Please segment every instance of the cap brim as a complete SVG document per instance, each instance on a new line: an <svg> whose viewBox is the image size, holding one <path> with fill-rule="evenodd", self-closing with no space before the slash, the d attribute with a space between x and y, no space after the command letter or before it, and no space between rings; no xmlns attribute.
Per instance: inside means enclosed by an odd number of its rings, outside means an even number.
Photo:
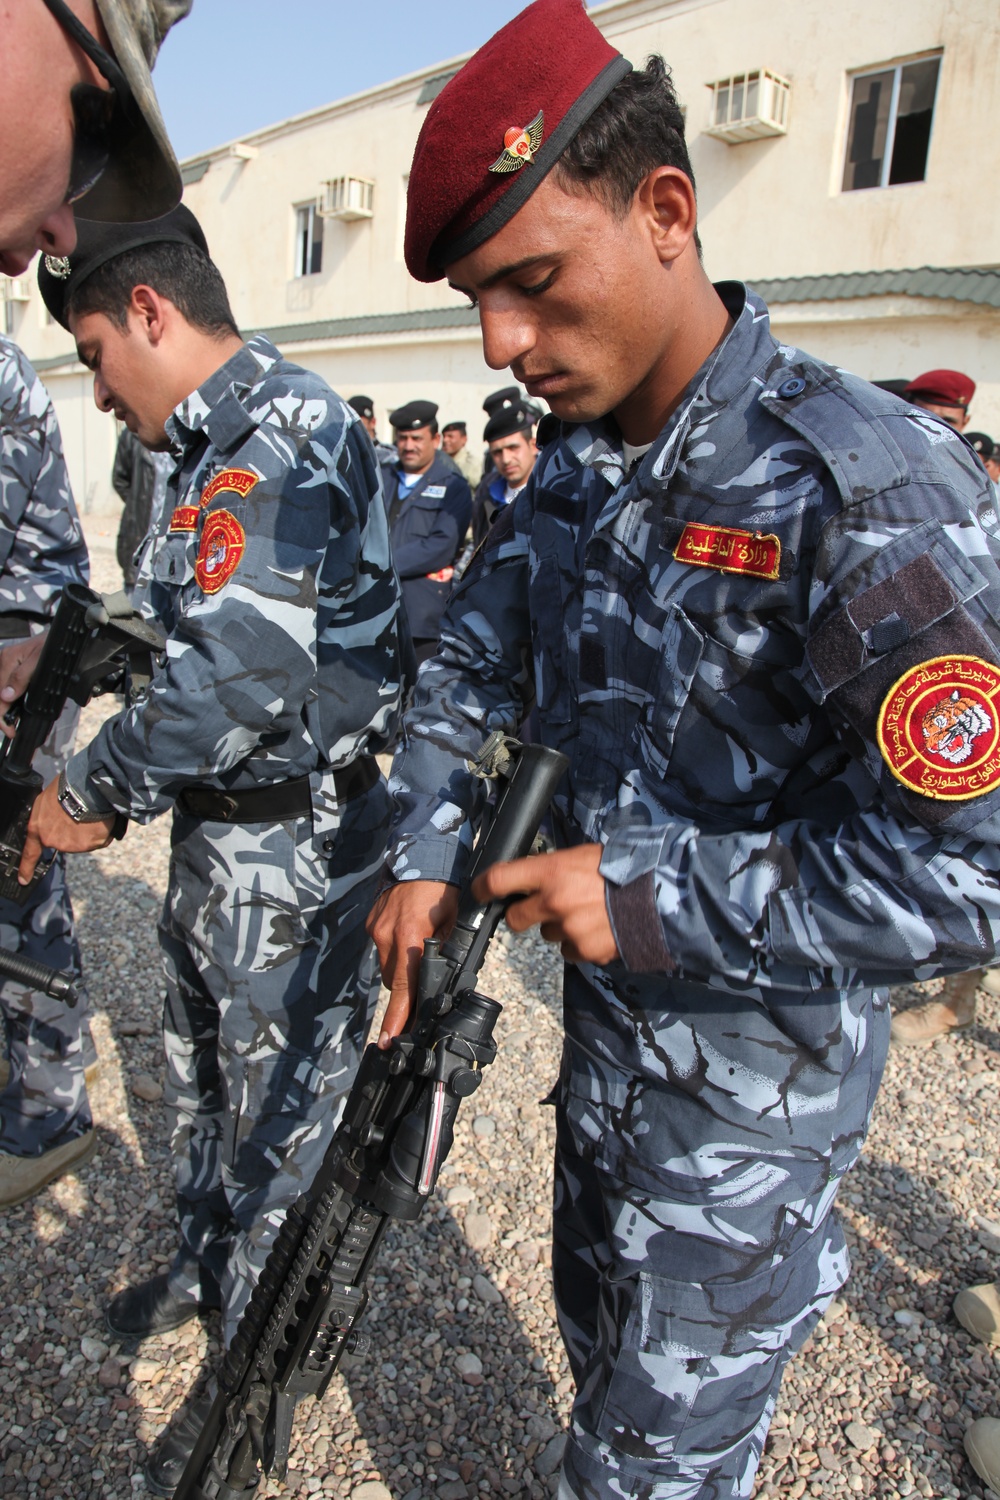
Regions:
<svg viewBox="0 0 1000 1500"><path fill-rule="evenodd" d="M163 121L149 69L137 35L122 7L109 0L96 0L115 57L130 86L137 107L114 142L109 163L98 182L75 206L82 217L98 221L127 222L150 220L166 214L180 202L182 191L181 172Z"/></svg>

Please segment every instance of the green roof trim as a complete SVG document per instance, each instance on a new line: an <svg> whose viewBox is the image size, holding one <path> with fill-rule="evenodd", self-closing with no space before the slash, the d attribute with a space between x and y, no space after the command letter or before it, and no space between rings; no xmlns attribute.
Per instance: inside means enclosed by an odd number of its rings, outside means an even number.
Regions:
<svg viewBox="0 0 1000 1500"><path fill-rule="evenodd" d="M1000 266L941 268L925 266L913 269L848 273L750 281L754 289L767 303L774 304L848 300L897 295L969 302L985 306L1000 307Z"/></svg>
<svg viewBox="0 0 1000 1500"><path fill-rule="evenodd" d="M425 81L418 94L416 102L417 106L431 103L438 96L445 86L460 70L456 68L449 71L433 76Z"/></svg>
<svg viewBox="0 0 1000 1500"><path fill-rule="evenodd" d="M186 164L181 167L181 176L183 184L187 185L199 182L206 174L211 163L209 159L203 159Z"/></svg>
<svg viewBox="0 0 1000 1500"><path fill-rule="evenodd" d="M750 281L754 289L767 303L777 305L821 301L837 301L896 295L969 302L984 306L1000 307L1000 267L925 268L849 273ZM476 326L479 312L474 307L456 307L328 320L321 322L285 325L259 330L278 345L316 339L350 337Z"/></svg>
<svg viewBox="0 0 1000 1500"><path fill-rule="evenodd" d="M898 295L963 302L1000 309L1000 266L944 268L924 267L914 269L851 273L750 281L750 285L766 302L774 306L821 301L838 301ZM478 309L459 305L453 307L295 323L250 330L264 334L279 347L320 340L478 327ZM31 361L39 373L76 363L76 354L70 354Z"/></svg>
<svg viewBox="0 0 1000 1500"><path fill-rule="evenodd" d="M334 319L304 324L291 324L252 330L262 333L279 346L283 343L311 341L316 339L358 337L440 329L478 326L478 311L474 306L461 306L408 312Z"/></svg>

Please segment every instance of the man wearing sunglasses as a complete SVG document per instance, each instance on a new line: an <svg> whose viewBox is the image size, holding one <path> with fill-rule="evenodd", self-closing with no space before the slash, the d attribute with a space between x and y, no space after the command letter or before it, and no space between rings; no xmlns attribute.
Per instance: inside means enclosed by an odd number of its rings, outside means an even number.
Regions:
<svg viewBox="0 0 1000 1500"><path fill-rule="evenodd" d="M192 0L21 0L0 10L0 273L15 277L26 270L37 249L54 256L68 256L75 246L74 205L89 219L121 221L147 220L168 212L181 198L181 179L151 82L150 71L166 31L189 11Z"/></svg>

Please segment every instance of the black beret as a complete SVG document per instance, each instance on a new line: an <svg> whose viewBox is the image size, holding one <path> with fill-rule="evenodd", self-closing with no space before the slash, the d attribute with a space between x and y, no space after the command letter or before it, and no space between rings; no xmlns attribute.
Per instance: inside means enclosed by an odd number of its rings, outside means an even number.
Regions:
<svg viewBox="0 0 1000 1500"><path fill-rule="evenodd" d="M984 463L995 455L996 445L993 439L983 432L964 432L962 435Z"/></svg>
<svg viewBox="0 0 1000 1500"><path fill-rule="evenodd" d="M882 380L876 380L871 382L876 388L891 394L902 397L909 384L908 377L894 377Z"/></svg>
<svg viewBox="0 0 1000 1500"><path fill-rule="evenodd" d="M424 400L413 400L391 413L389 417L390 425L397 431L413 431L432 425L436 420L438 407L435 403Z"/></svg>
<svg viewBox="0 0 1000 1500"><path fill-rule="evenodd" d="M359 416L374 421L374 405L372 399L366 395L356 395L349 398L348 404Z"/></svg>
<svg viewBox="0 0 1000 1500"><path fill-rule="evenodd" d="M484 427L483 438L484 442L489 443L520 433L530 436L535 420L532 414L521 404L499 408Z"/></svg>
<svg viewBox="0 0 1000 1500"><path fill-rule="evenodd" d="M209 259L208 245L200 225L191 211L182 204L158 219L131 223L97 222L76 217L77 245L70 257L43 256L39 261L38 282L43 300L52 317L65 328L69 328L66 309L71 297L98 268L125 252L144 246L162 243L178 243L192 246Z"/></svg>
<svg viewBox="0 0 1000 1500"><path fill-rule="evenodd" d="M523 398L520 387L515 384L489 394L483 402L482 409L491 417L499 410L522 402Z"/></svg>
<svg viewBox="0 0 1000 1500"><path fill-rule="evenodd" d="M464 435L467 435L467 427L465 421L450 421L441 428L442 432L457 431Z"/></svg>

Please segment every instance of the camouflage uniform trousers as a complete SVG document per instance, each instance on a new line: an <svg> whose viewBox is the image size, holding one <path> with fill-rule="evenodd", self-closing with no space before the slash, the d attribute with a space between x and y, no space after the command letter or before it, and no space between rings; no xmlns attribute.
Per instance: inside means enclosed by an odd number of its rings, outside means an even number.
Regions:
<svg viewBox="0 0 1000 1500"><path fill-rule="evenodd" d="M0 979L0 996L10 1073L6 1088L0 1094L0 1149L13 1155L36 1156L79 1137L93 1127L83 1070L97 1060L88 1020L89 1001L85 988L78 983L80 997L75 1007L13 981ZM69 974L79 981L82 972L80 952L74 929L72 907L66 880L64 856L60 854L23 905L0 898L0 946ZM71 752L80 708L69 704L33 764L46 783L57 775Z"/></svg>
<svg viewBox="0 0 1000 1500"><path fill-rule="evenodd" d="M234 827L175 815L170 883L159 929L167 980L164 1029L167 1075L165 1097L170 1119L181 1243L169 1273L172 1292L211 1300L221 1290L228 1344L288 1208L315 1177L359 1062L378 992L374 952L364 930L384 860L391 806L384 781L338 810L314 777L313 819Z"/></svg>
<svg viewBox="0 0 1000 1500"><path fill-rule="evenodd" d="M829 1063L830 1089L817 1110L786 1094L790 1107L771 1120L740 1111L735 1088L728 1103L707 1083L712 1059L736 1032L744 1001L711 1014L712 993L701 986L667 986L702 998L669 1010L611 1013L579 972L569 970L566 991L566 1043L558 1093L554 1212L553 1279L560 1326L577 1387L558 1500L713 1500L749 1496L786 1364L849 1274L848 1254L833 1204L842 1177L860 1153L889 1042L886 992L847 996L831 990L800 1000L804 1015L816 1003L818 1052ZM622 1038L630 1029L640 1042L641 1065L628 1074L616 1066L631 1050ZM771 1028L748 1001L758 1040Z"/></svg>

